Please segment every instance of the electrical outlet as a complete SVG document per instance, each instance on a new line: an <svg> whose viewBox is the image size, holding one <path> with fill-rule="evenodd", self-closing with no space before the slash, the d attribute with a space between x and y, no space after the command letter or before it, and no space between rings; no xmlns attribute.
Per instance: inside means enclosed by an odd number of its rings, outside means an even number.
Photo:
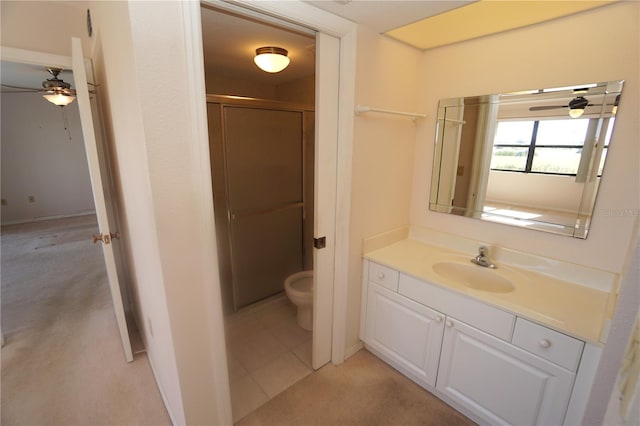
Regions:
<svg viewBox="0 0 640 426"><path fill-rule="evenodd" d="M0 205L5 206L9 205L8 204L8 203L7 199L2 198L0 201Z"/></svg>
<svg viewBox="0 0 640 426"><path fill-rule="evenodd" d="M28 198L28 202L31 203L35 203L35 196L31 195L30 195L26 198Z"/></svg>

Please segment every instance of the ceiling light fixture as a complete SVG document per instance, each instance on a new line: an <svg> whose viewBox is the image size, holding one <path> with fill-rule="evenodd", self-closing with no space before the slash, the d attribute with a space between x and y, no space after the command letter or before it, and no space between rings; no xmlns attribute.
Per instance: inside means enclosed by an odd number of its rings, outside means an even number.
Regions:
<svg viewBox="0 0 640 426"><path fill-rule="evenodd" d="M580 95L569 102L569 114L571 118L577 118L581 117L584 112L585 108L589 105L589 101L585 98Z"/></svg>
<svg viewBox="0 0 640 426"><path fill-rule="evenodd" d="M71 103L75 100L75 96L68 95L61 93L55 93L51 94L46 94L42 96L50 102L58 106L65 106Z"/></svg>
<svg viewBox="0 0 640 426"><path fill-rule="evenodd" d="M273 73L277 73L285 69L289 65L290 61L288 57L288 51L285 49L277 47L261 47L256 50L256 54L254 61L259 68L266 72Z"/></svg>
<svg viewBox="0 0 640 426"><path fill-rule="evenodd" d="M71 88L71 85L58 78L58 74L63 70L59 68L48 68L47 71L54 77L46 80L41 85L48 90L47 94L43 95L44 98L50 102L58 106L65 106L71 103L75 100L74 92Z"/></svg>

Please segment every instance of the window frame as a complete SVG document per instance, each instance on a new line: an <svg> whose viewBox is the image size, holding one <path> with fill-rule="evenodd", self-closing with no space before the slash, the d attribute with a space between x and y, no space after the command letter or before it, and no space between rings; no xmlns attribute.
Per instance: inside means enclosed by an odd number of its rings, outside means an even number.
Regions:
<svg viewBox="0 0 640 426"><path fill-rule="evenodd" d="M534 156L536 148L559 149L584 149L584 140L582 145L552 145L548 144L540 145L536 145L539 124L542 121L561 120L565 117L546 117L542 119L525 120L521 119L510 119L498 120L498 124L501 122L515 121L526 122L528 121L533 122L533 127L531 132L531 136L529 144L493 144L493 149L498 148L514 148L527 149L527 158L523 170L505 169L490 167L490 171L495 171L519 173L528 173L546 175L569 176L577 177L577 168L575 173L548 172L532 170ZM605 145L603 154L606 155L609 144L607 139ZM584 136L586 138L587 131ZM599 178L602 175L598 174ZM494 155L492 150L492 157Z"/></svg>

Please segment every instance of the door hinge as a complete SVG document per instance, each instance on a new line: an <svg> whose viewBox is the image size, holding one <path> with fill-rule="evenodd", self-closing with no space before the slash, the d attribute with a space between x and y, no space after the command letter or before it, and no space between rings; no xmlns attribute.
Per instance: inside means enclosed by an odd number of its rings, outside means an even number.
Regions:
<svg viewBox="0 0 640 426"><path fill-rule="evenodd" d="M326 247L326 236L322 236L324 237L314 238L314 247L317 249L322 249Z"/></svg>

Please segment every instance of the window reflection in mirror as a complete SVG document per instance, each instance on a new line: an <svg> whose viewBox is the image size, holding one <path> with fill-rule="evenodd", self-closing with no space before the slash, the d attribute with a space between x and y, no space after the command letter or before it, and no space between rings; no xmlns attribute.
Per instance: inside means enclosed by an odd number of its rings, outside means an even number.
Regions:
<svg viewBox="0 0 640 426"><path fill-rule="evenodd" d="M447 99L439 101L438 119L430 202L430 210L454 214L582 238L587 236L598 188L610 143L623 81L612 82L514 93Z"/></svg>

